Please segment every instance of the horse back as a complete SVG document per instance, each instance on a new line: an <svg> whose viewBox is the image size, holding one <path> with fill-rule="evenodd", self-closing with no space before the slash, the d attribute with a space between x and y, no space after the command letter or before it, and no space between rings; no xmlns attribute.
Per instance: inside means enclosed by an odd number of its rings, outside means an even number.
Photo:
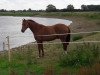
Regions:
<svg viewBox="0 0 100 75"><path fill-rule="evenodd" d="M64 24L58 24L54 25L55 32L58 34L70 33L70 30L68 26Z"/></svg>

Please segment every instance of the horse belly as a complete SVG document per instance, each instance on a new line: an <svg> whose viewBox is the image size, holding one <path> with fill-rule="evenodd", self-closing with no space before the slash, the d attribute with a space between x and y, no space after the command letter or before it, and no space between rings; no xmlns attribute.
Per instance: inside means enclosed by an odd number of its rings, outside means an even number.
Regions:
<svg viewBox="0 0 100 75"><path fill-rule="evenodd" d="M56 39L58 38L54 35L52 36L45 36L41 37L41 40L44 41L51 41Z"/></svg>

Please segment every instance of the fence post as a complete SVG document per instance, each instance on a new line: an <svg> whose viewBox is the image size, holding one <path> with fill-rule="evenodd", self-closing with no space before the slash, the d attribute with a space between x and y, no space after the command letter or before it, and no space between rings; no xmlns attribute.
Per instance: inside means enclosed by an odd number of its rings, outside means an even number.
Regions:
<svg viewBox="0 0 100 75"><path fill-rule="evenodd" d="M3 51L5 51L5 43L3 41Z"/></svg>
<svg viewBox="0 0 100 75"><path fill-rule="evenodd" d="M9 36L5 37L7 38L7 42L8 48L8 57L10 63L11 60L11 54L10 47Z"/></svg>

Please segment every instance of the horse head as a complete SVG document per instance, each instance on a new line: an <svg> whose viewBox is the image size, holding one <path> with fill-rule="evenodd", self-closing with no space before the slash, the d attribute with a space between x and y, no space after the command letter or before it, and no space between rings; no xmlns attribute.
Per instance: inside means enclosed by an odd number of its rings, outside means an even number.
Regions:
<svg viewBox="0 0 100 75"><path fill-rule="evenodd" d="M21 32L23 32L24 34L25 31L29 26L28 20L23 19L22 23L22 27Z"/></svg>

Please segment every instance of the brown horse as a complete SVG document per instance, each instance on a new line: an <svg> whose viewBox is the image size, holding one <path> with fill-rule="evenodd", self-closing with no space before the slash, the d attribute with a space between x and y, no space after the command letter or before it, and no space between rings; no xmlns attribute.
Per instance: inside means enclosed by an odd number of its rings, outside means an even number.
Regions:
<svg viewBox="0 0 100 75"><path fill-rule="evenodd" d="M50 41L56 39L60 39L63 45L63 48L66 53L67 51L67 46L69 45L70 39L70 33L69 35L70 31L69 27L63 24L57 24L50 26L45 26L36 22L32 20L26 20L24 19L22 23L22 27L21 32L23 32L23 34L28 27L31 31L32 31L36 41L38 45L39 55L39 57L44 56L43 43L43 41ZM61 35L64 34L66 35Z"/></svg>

